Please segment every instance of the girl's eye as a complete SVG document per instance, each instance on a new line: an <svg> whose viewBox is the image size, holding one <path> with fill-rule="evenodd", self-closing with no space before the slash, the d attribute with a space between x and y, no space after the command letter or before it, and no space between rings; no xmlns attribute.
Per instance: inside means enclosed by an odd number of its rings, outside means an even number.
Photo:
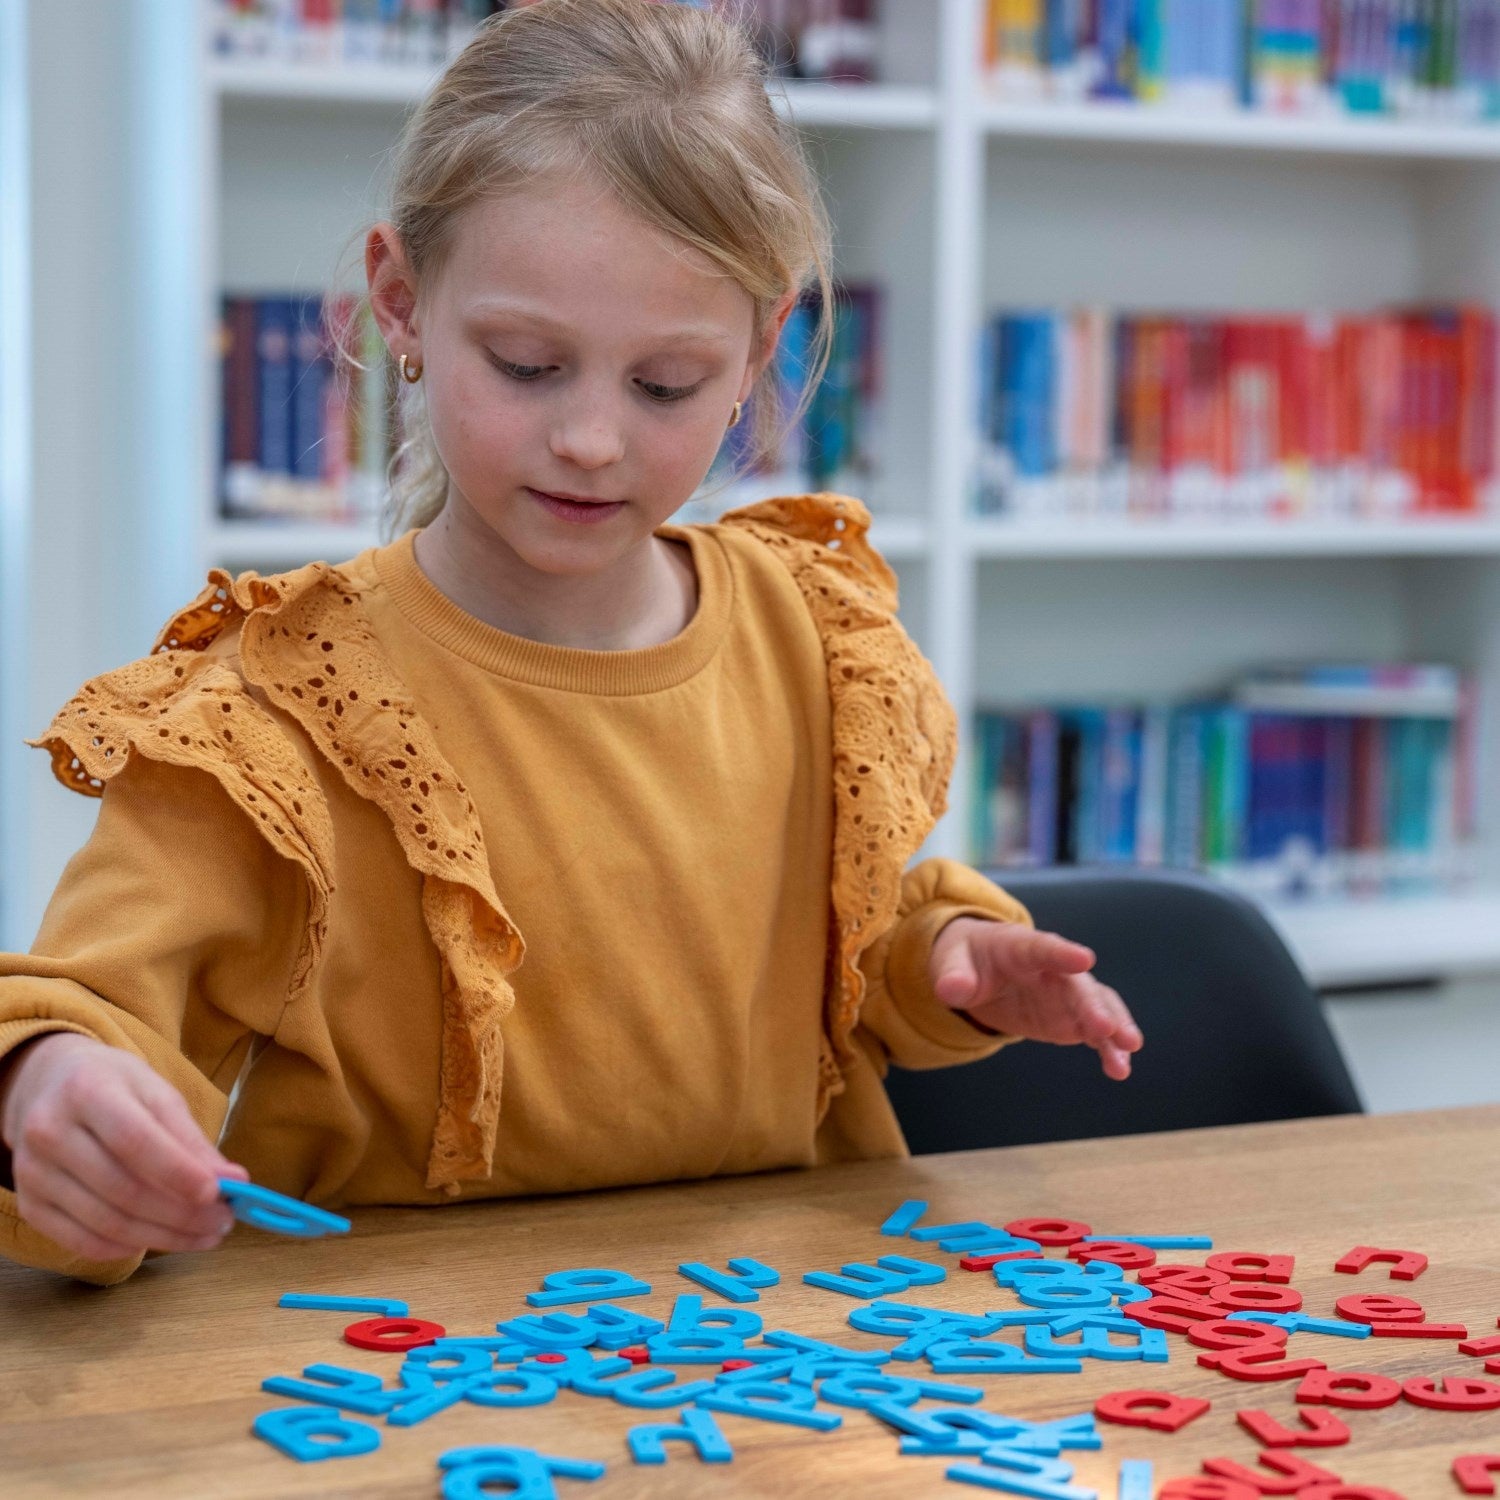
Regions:
<svg viewBox="0 0 1500 1500"><path fill-rule="evenodd" d="M640 382L640 388L654 403L669 404L692 396L700 389L702 382L683 387L673 387L651 382ZM534 382L554 367L517 364L492 354L493 363L508 377L524 383Z"/></svg>
<svg viewBox="0 0 1500 1500"><path fill-rule="evenodd" d="M684 387L671 387L649 382L641 382L641 388L650 399L661 404L667 404L685 399L696 393L702 384L700 383Z"/></svg>
<svg viewBox="0 0 1500 1500"><path fill-rule="evenodd" d="M547 367L539 366L518 365L495 356L495 363L503 372L515 379L525 382L533 381L546 372Z"/></svg>

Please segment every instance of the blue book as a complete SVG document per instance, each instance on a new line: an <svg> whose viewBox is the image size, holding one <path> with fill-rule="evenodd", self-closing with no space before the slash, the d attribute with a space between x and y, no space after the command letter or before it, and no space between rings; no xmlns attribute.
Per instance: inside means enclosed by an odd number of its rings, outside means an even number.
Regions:
<svg viewBox="0 0 1500 1500"><path fill-rule="evenodd" d="M1249 783L1245 838L1245 856L1252 860L1273 859L1281 853L1287 825L1292 773L1294 722L1284 716L1269 714L1252 714L1250 722Z"/></svg>
<svg viewBox="0 0 1500 1500"><path fill-rule="evenodd" d="M1136 8L1135 0L1096 0L1096 35L1100 67L1093 93L1098 98L1126 100L1133 97L1135 88Z"/></svg>
<svg viewBox="0 0 1500 1500"><path fill-rule="evenodd" d="M983 712L975 715L976 743L973 768L972 843L975 862L980 865L992 865L1000 862L992 811L992 793L999 779L1007 723L1001 714Z"/></svg>
<svg viewBox="0 0 1500 1500"><path fill-rule="evenodd" d="M1010 446L1019 476L1044 477L1054 472L1056 465L1055 440L1055 318L1046 314L1016 317L1012 321L1014 343L1009 378Z"/></svg>
<svg viewBox="0 0 1500 1500"><path fill-rule="evenodd" d="M1216 93L1221 93L1225 104L1232 104L1241 98L1245 66L1243 7L1239 0L1204 0L1201 74L1215 86Z"/></svg>
<svg viewBox="0 0 1500 1500"><path fill-rule="evenodd" d="M1055 713L1038 710L1028 716L1026 725L1029 769L1028 844L1032 861L1039 865L1051 865L1058 860L1058 722Z"/></svg>
<svg viewBox="0 0 1500 1500"><path fill-rule="evenodd" d="M1022 422L1019 391L1019 382L1026 338L1025 320L1018 315L1003 314L998 317L996 339L998 356L995 370L994 437L997 447L1010 458L1012 465L1019 464L1020 431Z"/></svg>
<svg viewBox="0 0 1500 1500"><path fill-rule="evenodd" d="M1166 864L1183 868L1194 868L1202 863L1203 853L1207 710L1196 707L1185 707L1174 711L1169 729L1167 780L1167 821L1165 847Z"/></svg>
<svg viewBox="0 0 1500 1500"><path fill-rule="evenodd" d="M1141 755L1141 720L1138 713L1124 709L1110 709L1103 718L1101 785L1101 860L1112 863L1129 863L1135 859Z"/></svg>
<svg viewBox="0 0 1500 1500"><path fill-rule="evenodd" d="M1352 801L1354 740L1353 721L1345 716L1327 719L1325 727L1325 765L1322 848L1330 852L1343 852L1352 848L1353 806Z"/></svg>
<svg viewBox="0 0 1500 1500"><path fill-rule="evenodd" d="M256 332L257 376L260 417L260 442L259 465L265 474L289 475L292 470L293 450L291 397L292 393L292 331L294 314L291 299L267 297L257 303Z"/></svg>
<svg viewBox="0 0 1500 1500"><path fill-rule="evenodd" d="M1077 738L1076 794L1074 799L1071 840L1074 860L1081 864L1100 863L1104 857L1104 778L1105 714L1101 709L1077 708L1068 712L1066 719Z"/></svg>
<svg viewBox="0 0 1500 1500"><path fill-rule="evenodd" d="M323 303L320 295L296 299L293 303L293 328L291 346L292 415L291 419L292 473L298 480L316 481L322 477L324 466L325 410L332 365L323 322Z"/></svg>
<svg viewBox="0 0 1500 1500"><path fill-rule="evenodd" d="M1040 48L1042 67L1048 70L1063 70L1072 62L1075 49L1074 17L1072 0L1045 0Z"/></svg>
<svg viewBox="0 0 1500 1500"><path fill-rule="evenodd" d="M1300 746L1298 788L1295 817L1288 833L1304 847L1319 855L1326 852L1325 817L1327 761L1326 726L1322 717L1304 718L1297 727Z"/></svg>
<svg viewBox="0 0 1500 1500"><path fill-rule="evenodd" d="M1227 706L1211 714L1209 741L1209 760L1205 860L1211 864L1231 864L1243 858L1246 810L1249 776L1249 752L1248 715L1242 710Z"/></svg>

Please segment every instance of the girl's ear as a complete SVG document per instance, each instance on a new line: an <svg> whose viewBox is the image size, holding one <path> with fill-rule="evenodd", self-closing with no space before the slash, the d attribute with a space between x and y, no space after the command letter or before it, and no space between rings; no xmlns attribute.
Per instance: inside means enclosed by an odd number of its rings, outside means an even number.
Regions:
<svg viewBox="0 0 1500 1500"><path fill-rule="evenodd" d="M768 364L774 355L777 344L785 323L798 300L798 293L794 290L789 292L776 304L768 321L763 336L763 350L762 365Z"/></svg>
<svg viewBox="0 0 1500 1500"><path fill-rule="evenodd" d="M760 374L768 367L774 357L783 327L798 299L798 293L794 291L788 293L774 305L765 323L755 355L746 374L740 396L740 400L746 400Z"/></svg>
<svg viewBox="0 0 1500 1500"><path fill-rule="evenodd" d="M416 290L395 225L384 221L371 228L366 240L365 263L372 312L392 358L404 353L415 357L419 354L415 324Z"/></svg>

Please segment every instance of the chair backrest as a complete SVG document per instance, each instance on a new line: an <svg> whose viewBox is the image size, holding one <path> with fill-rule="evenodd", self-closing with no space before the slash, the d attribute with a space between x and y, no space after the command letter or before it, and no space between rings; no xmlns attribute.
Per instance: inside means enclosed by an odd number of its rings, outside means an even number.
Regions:
<svg viewBox="0 0 1500 1500"><path fill-rule="evenodd" d="M927 1072L890 1071L887 1089L912 1151L922 1153L1357 1112L1362 1104L1315 995L1274 929L1248 900L1205 878L1178 872L1072 868L998 874L999 881L1029 908L1038 928L1057 931L1096 950L1098 976L1120 992L1146 1036L1127 1082L1106 1079L1092 1049L1021 1041L978 1063Z"/></svg>

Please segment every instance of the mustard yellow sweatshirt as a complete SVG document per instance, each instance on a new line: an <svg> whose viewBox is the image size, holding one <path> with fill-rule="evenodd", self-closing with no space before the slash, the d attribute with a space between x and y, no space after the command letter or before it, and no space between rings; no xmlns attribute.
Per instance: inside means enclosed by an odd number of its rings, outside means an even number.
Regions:
<svg viewBox="0 0 1500 1500"><path fill-rule="evenodd" d="M335 568L320 563L277 578L217 574L145 659L88 682L43 736L64 783L103 797L96 831L62 877L31 955L0 955L0 1056L41 1031L75 1030L136 1052L183 1092L203 1130L262 1184L325 1204L411 1203L566 1191L901 1154L906 1148L880 1081L889 1060L922 1068L976 1059L1002 1044L935 1000L926 969L934 935L957 914L1028 921L1020 906L972 870L938 859L904 870L944 804L954 720L930 669L896 622L894 576L864 540L869 517L856 500L820 494L752 506L713 526L663 529L690 547L700 590L695 616L677 638L642 651L598 652L544 645L491 628L453 605L420 571L410 535ZM124 1278L139 1262L84 1263L30 1228L0 1188L0 1254L106 1283Z"/></svg>

